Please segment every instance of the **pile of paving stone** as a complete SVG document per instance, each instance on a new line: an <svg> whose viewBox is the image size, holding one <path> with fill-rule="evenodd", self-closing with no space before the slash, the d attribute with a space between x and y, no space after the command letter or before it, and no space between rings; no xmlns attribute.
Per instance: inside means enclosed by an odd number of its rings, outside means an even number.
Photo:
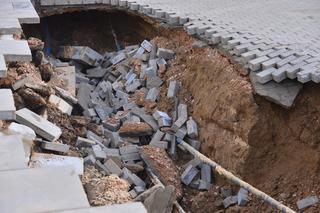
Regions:
<svg viewBox="0 0 320 213"><path fill-rule="evenodd" d="M85 166L93 165L105 175L116 175L125 179L133 185L133 190L129 192L135 197L146 190L146 183L128 168L144 168L144 163L139 152L139 146L148 145L166 149L176 157L176 146L180 141L185 140L195 148L199 149L200 143L196 140L198 136L197 124L193 119L188 117L187 105L181 103L177 107L177 116L172 117L167 113L155 109L160 95L160 89L163 83L162 77L166 70L170 59L174 58L175 54L172 50L160 48L146 40L139 45L129 46L120 51L101 55L88 47L66 46L61 47L57 57L62 60L67 61L76 67L77 101L83 111L83 115L102 127L103 135L99 135L87 130L87 138L77 137L77 147L83 150L87 155L84 159ZM207 165L194 165L190 164L182 175L181 179L184 184L189 185L194 181L192 186L201 189L208 189L212 183L211 168ZM179 88L179 82L173 80L168 86L167 97L175 99ZM61 110L67 112L71 108L63 106ZM136 101L138 96L140 101Z"/></svg>

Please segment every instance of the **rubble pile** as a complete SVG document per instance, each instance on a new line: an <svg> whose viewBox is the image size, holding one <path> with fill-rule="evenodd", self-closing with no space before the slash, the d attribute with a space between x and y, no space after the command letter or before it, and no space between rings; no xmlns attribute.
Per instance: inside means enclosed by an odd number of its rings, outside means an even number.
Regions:
<svg viewBox="0 0 320 213"><path fill-rule="evenodd" d="M5 86L12 89L0 89L0 98L7 101L0 105L0 120L15 121L10 124L6 133L22 137L29 167L36 168L64 165L71 165L77 174L82 176L82 181L91 205L103 205L133 201L142 201L150 212L154 207L161 208L165 212L184 196L183 185L193 189L207 191L213 186L213 175L211 166L195 158L180 168L172 161L178 158L178 149L185 150L179 143L186 142L198 151L201 147L198 138L198 127L196 121L188 115L188 106L179 100L178 95L181 83L175 80L168 82L168 89L165 94L174 104L173 112L164 112L157 108L166 70L175 54L172 50L157 47L154 43L146 40L139 45L126 46L123 50L101 54L88 47L80 46L61 46L56 57L46 58L43 52L43 43L33 37L30 42L36 68L33 67L32 75L28 75L28 71L22 70L17 77L8 73L11 81L7 84L0 83L1 87ZM249 200L248 190L241 188L235 196L227 192L223 194L222 208L227 208L233 205L244 206ZM159 187L151 175L156 175L164 186Z"/></svg>

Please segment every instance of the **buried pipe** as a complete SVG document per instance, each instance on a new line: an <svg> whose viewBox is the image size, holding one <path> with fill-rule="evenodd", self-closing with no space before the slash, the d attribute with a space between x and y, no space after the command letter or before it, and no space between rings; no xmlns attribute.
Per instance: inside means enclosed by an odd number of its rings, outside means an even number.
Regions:
<svg viewBox="0 0 320 213"><path fill-rule="evenodd" d="M214 170L220 175L224 177L234 183L242 187L261 199L270 204L270 205L284 213L296 213L295 211L284 205L278 201L274 199L265 193L256 188L244 181L234 175L230 172L225 169L221 166L204 155L182 140L179 144L181 146L191 153L192 155L200 160L205 163L213 167Z"/></svg>

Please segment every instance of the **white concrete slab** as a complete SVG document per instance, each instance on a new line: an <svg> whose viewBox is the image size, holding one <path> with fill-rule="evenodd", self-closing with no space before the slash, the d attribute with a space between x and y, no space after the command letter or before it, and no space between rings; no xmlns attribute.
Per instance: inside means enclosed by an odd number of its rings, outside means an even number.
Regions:
<svg viewBox="0 0 320 213"><path fill-rule="evenodd" d="M0 34L10 34L21 33L22 30L19 22L18 19L14 18L2 18L0 24Z"/></svg>
<svg viewBox="0 0 320 213"><path fill-rule="evenodd" d="M80 208L86 208L90 207L85 193L79 178L70 167L52 167L50 168L39 168L0 172L0 207L2 213L18 213L49 212Z"/></svg>
<svg viewBox="0 0 320 213"><path fill-rule="evenodd" d="M11 170L21 169L28 168L27 163L25 156L25 153L22 140L17 136L0 136L0 171ZM1 190L1 182L0 184L0 192ZM1 211L1 204L0 206L0 213Z"/></svg>
<svg viewBox="0 0 320 213"><path fill-rule="evenodd" d="M60 213L126 213L130 212L135 213L147 213L147 211L144 206L141 202L131 202L133 203L117 204L105 206L88 208L80 209L69 210L65 211L61 211Z"/></svg>
<svg viewBox="0 0 320 213"><path fill-rule="evenodd" d="M27 41L23 40L0 40L0 54L4 55L6 61L31 61L32 59L31 52L28 45Z"/></svg>
<svg viewBox="0 0 320 213"><path fill-rule="evenodd" d="M54 105L56 105L56 106L60 111L69 115L71 115L71 114L73 107L61 98L57 97L57 96L52 94L49 98L49 102Z"/></svg>
<svg viewBox="0 0 320 213"><path fill-rule="evenodd" d="M84 168L83 167L83 160L82 158L67 156L58 155L41 153L33 153L30 160L29 167L32 168L38 168L55 167L68 166L72 167L76 174L81 175L83 175Z"/></svg>
<svg viewBox="0 0 320 213"><path fill-rule="evenodd" d="M0 102L1 100L0 109L0 120L13 120L16 118L15 114L16 108L14 102L13 95L11 89L0 89Z"/></svg>
<svg viewBox="0 0 320 213"><path fill-rule="evenodd" d="M59 138L62 133L61 129L54 124L45 119L33 112L26 108L23 108L23 109L16 111L16 121L29 127L34 130L37 134L50 141L55 141Z"/></svg>

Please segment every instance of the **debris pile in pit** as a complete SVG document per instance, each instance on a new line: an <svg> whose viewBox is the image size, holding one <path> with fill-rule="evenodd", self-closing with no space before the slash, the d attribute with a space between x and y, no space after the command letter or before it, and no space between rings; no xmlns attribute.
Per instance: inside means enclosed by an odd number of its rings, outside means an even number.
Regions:
<svg viewBox="0 0 320 213"><path fill-rule="evenodd" d="M40 69L49 69L49 72L42 71L41 78L48 80L48 84L42 83L36 84L23 81L15 87L18 94L25 103L31 97L32 101L23 105L34 110L40 106L47 109L42 117L26 108L19 109L14 116L15 108L10 106L2 116L7 116L32 129L41 137L35 140L40 145L34 150L60 154L70 154L70 149L76 147L85 159L66 156L60 158L56 155L46 155L32 154L30 165L34 167L43 167L53 165L57 165L56 160L74 166L79 175L85 171L83 182L92 205L100 205L125 202L135 199L146 201L146 205L151 206L162 193L158 189L156 194L152 190L155 184L147 174L145 167L155 173L164 184L174 186L177 199L182 197L182 183L198 190L208 190L212 185L212 168L208 165L202 163L197 159L193 159L184 166L181 177L179 172L165 150L175 159L177 155L177 148L183 139L196 149L200 149L200 143L196 140L198 136L197 124L192 118L188 116L187 105L180 103L176 95L179 90L179 81L170 81L167 96L175 101L175 110L170 117L168 113L157 110L157 103L161 86L163 82L162 77L170 61L175 56L173 51L160 48L145 40L141 45L131 46L116 53L107 53L103 56L88 47L62 47L59 56L64 62L54 58L46 59L38 49L34 57L42 56L38 60L40 65L46 64ZM224 209L236 204L245 205L248 200L248 192L241 188L236 195L229 195L223 202ZM65 84L66 80L58 86L49 81L57 74L56 69L62 69L62 76L68 72L73 72L76 79L76 85ZM108 188L113 183L119 184L119 190ZM20 95L24 90L29 91L28 95ZM50 73L49 79L42 73ZM172 205L172 199L168 201L167 205ZM69 116L72 114L81 114L81 116Z"/></svg>

